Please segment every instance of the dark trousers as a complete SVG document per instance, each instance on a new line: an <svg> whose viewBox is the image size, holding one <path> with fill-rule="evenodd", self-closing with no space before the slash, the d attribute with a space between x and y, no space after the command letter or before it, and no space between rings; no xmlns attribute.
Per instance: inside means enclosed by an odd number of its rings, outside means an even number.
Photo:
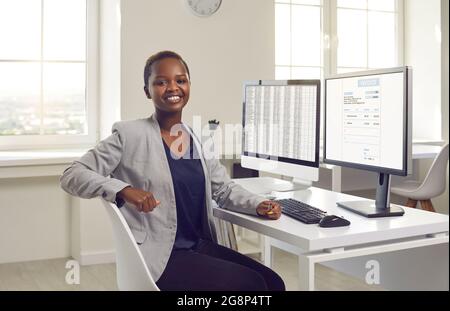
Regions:
<svg viewBox="0 0 450 311"><path fill-rule="evenodd" d="M166 267L160 278L156 283L160 290L199 291L284 291L285 287L284 282L274 271L252 259L237 252L210 241L201 240L196 247L190 250L173 250Z"/></svg>

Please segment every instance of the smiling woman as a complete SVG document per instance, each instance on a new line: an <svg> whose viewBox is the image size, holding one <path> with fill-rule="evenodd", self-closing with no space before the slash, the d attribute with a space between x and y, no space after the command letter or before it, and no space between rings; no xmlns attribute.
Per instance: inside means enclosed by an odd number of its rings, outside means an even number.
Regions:
<svg viewBox="0 0 450 311"><path fill-rule="evenodd" d="M182 121L182 110L188 103L190 92L190 73L186 62L175 52L163 51L153 55L147 60L144 71L144 91L155 107L155 113L148 118L116 123L113 127L113 134L72 164L63 174L61 181L62 188L73 195L88 198L99 196L118 205L130 227L136 228L148 238L141 240L140 247L147 265L159 288L163 290L285 290L284 283L276 273L263 265L233 250L218 245L212 209L214 200L218 206L235 211L274 220L281 216L281 208L279 204L253 194L233 182L218 159L205 157L203 147L198 137ZM147 166L136 160L146 159Z"/></svg>
<svg viewBox="0 0 450 311"><path fill-rule="evenodd" d="M156 109L159 113L168 112L178 112L181 119L181 111L188 102L190 94L190 81L188 65L174 57L172 53L168 52L164 52L150 58L147 62L144 77L144 90L148 98L153 100ZM152 75L153 68L157 72L163 74ZM165 62L158 62L164 58Z"/></svg>

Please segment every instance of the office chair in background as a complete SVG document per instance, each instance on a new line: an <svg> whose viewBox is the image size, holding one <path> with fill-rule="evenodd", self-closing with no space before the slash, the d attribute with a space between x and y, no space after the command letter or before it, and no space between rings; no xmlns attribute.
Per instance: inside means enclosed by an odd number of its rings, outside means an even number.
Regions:
<svg viewBox="0 0 450 311"><path fill-rule="evenodd" d="M155 283L150 273L134 237L125 219L117 207L118 206L103 200L102 201L111 220L115 245L116 259L116 266L117 282L119 290L124 291L159 291L159 289Z"/></svg>
<svg viewBox="0 0 450 311"><path fill-rule="evenodd" d="M391 188L392 193L405 197L408 199L406 206L414 208L417 206L417 202L420 201L422 209L429 211L436 212L432 204L431 199L440 195L445 191L446 183L446 170L449 157L449 143L448 145L443 146L440 152L436 157L433 162L423 182L415 181L406 181L402 184L396 187Z"/></svg>

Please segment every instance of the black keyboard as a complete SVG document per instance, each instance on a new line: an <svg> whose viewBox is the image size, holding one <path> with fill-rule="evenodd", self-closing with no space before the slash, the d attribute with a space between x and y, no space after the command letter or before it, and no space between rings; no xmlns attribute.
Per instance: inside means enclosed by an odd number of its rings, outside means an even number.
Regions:
<svg viewBox="0 0 450 311"><path fill-rule="evenodd" d="M315 224L319 223L322 218L326 216L326 212L314 207L302 202L298 201L294 199L283 199L279 200L275 200L282 206L282 213L306 224Z"/></svg>

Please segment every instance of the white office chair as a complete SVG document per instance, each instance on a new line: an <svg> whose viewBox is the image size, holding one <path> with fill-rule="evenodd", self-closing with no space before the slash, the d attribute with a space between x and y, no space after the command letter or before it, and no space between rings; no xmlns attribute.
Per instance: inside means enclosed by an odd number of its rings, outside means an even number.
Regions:
<svg viewBox="0 0 450 311"><path fill-rule="evenodd" d="M124 291L159 291L159 290L152 277L145 262L141 252L129 227L125 219L117 207L113 204L102 200L103 203L111 220L116 251L116 264L117 282L119 290Z"/></svg>
<svg viewBox="0 0 450 311"><path fill-rule="evenodd" d="M405 181L401 186L391 188L391 192L398 195L408 198L406 206L414 208L417 206L417 202L420 201L422 209L429 211L436 212L432 204L431 199L440 195L445 191L446 183L446 170L449 157L449 144L446 144L441 150L434 160L423 182L415 181Z"/></svg>

